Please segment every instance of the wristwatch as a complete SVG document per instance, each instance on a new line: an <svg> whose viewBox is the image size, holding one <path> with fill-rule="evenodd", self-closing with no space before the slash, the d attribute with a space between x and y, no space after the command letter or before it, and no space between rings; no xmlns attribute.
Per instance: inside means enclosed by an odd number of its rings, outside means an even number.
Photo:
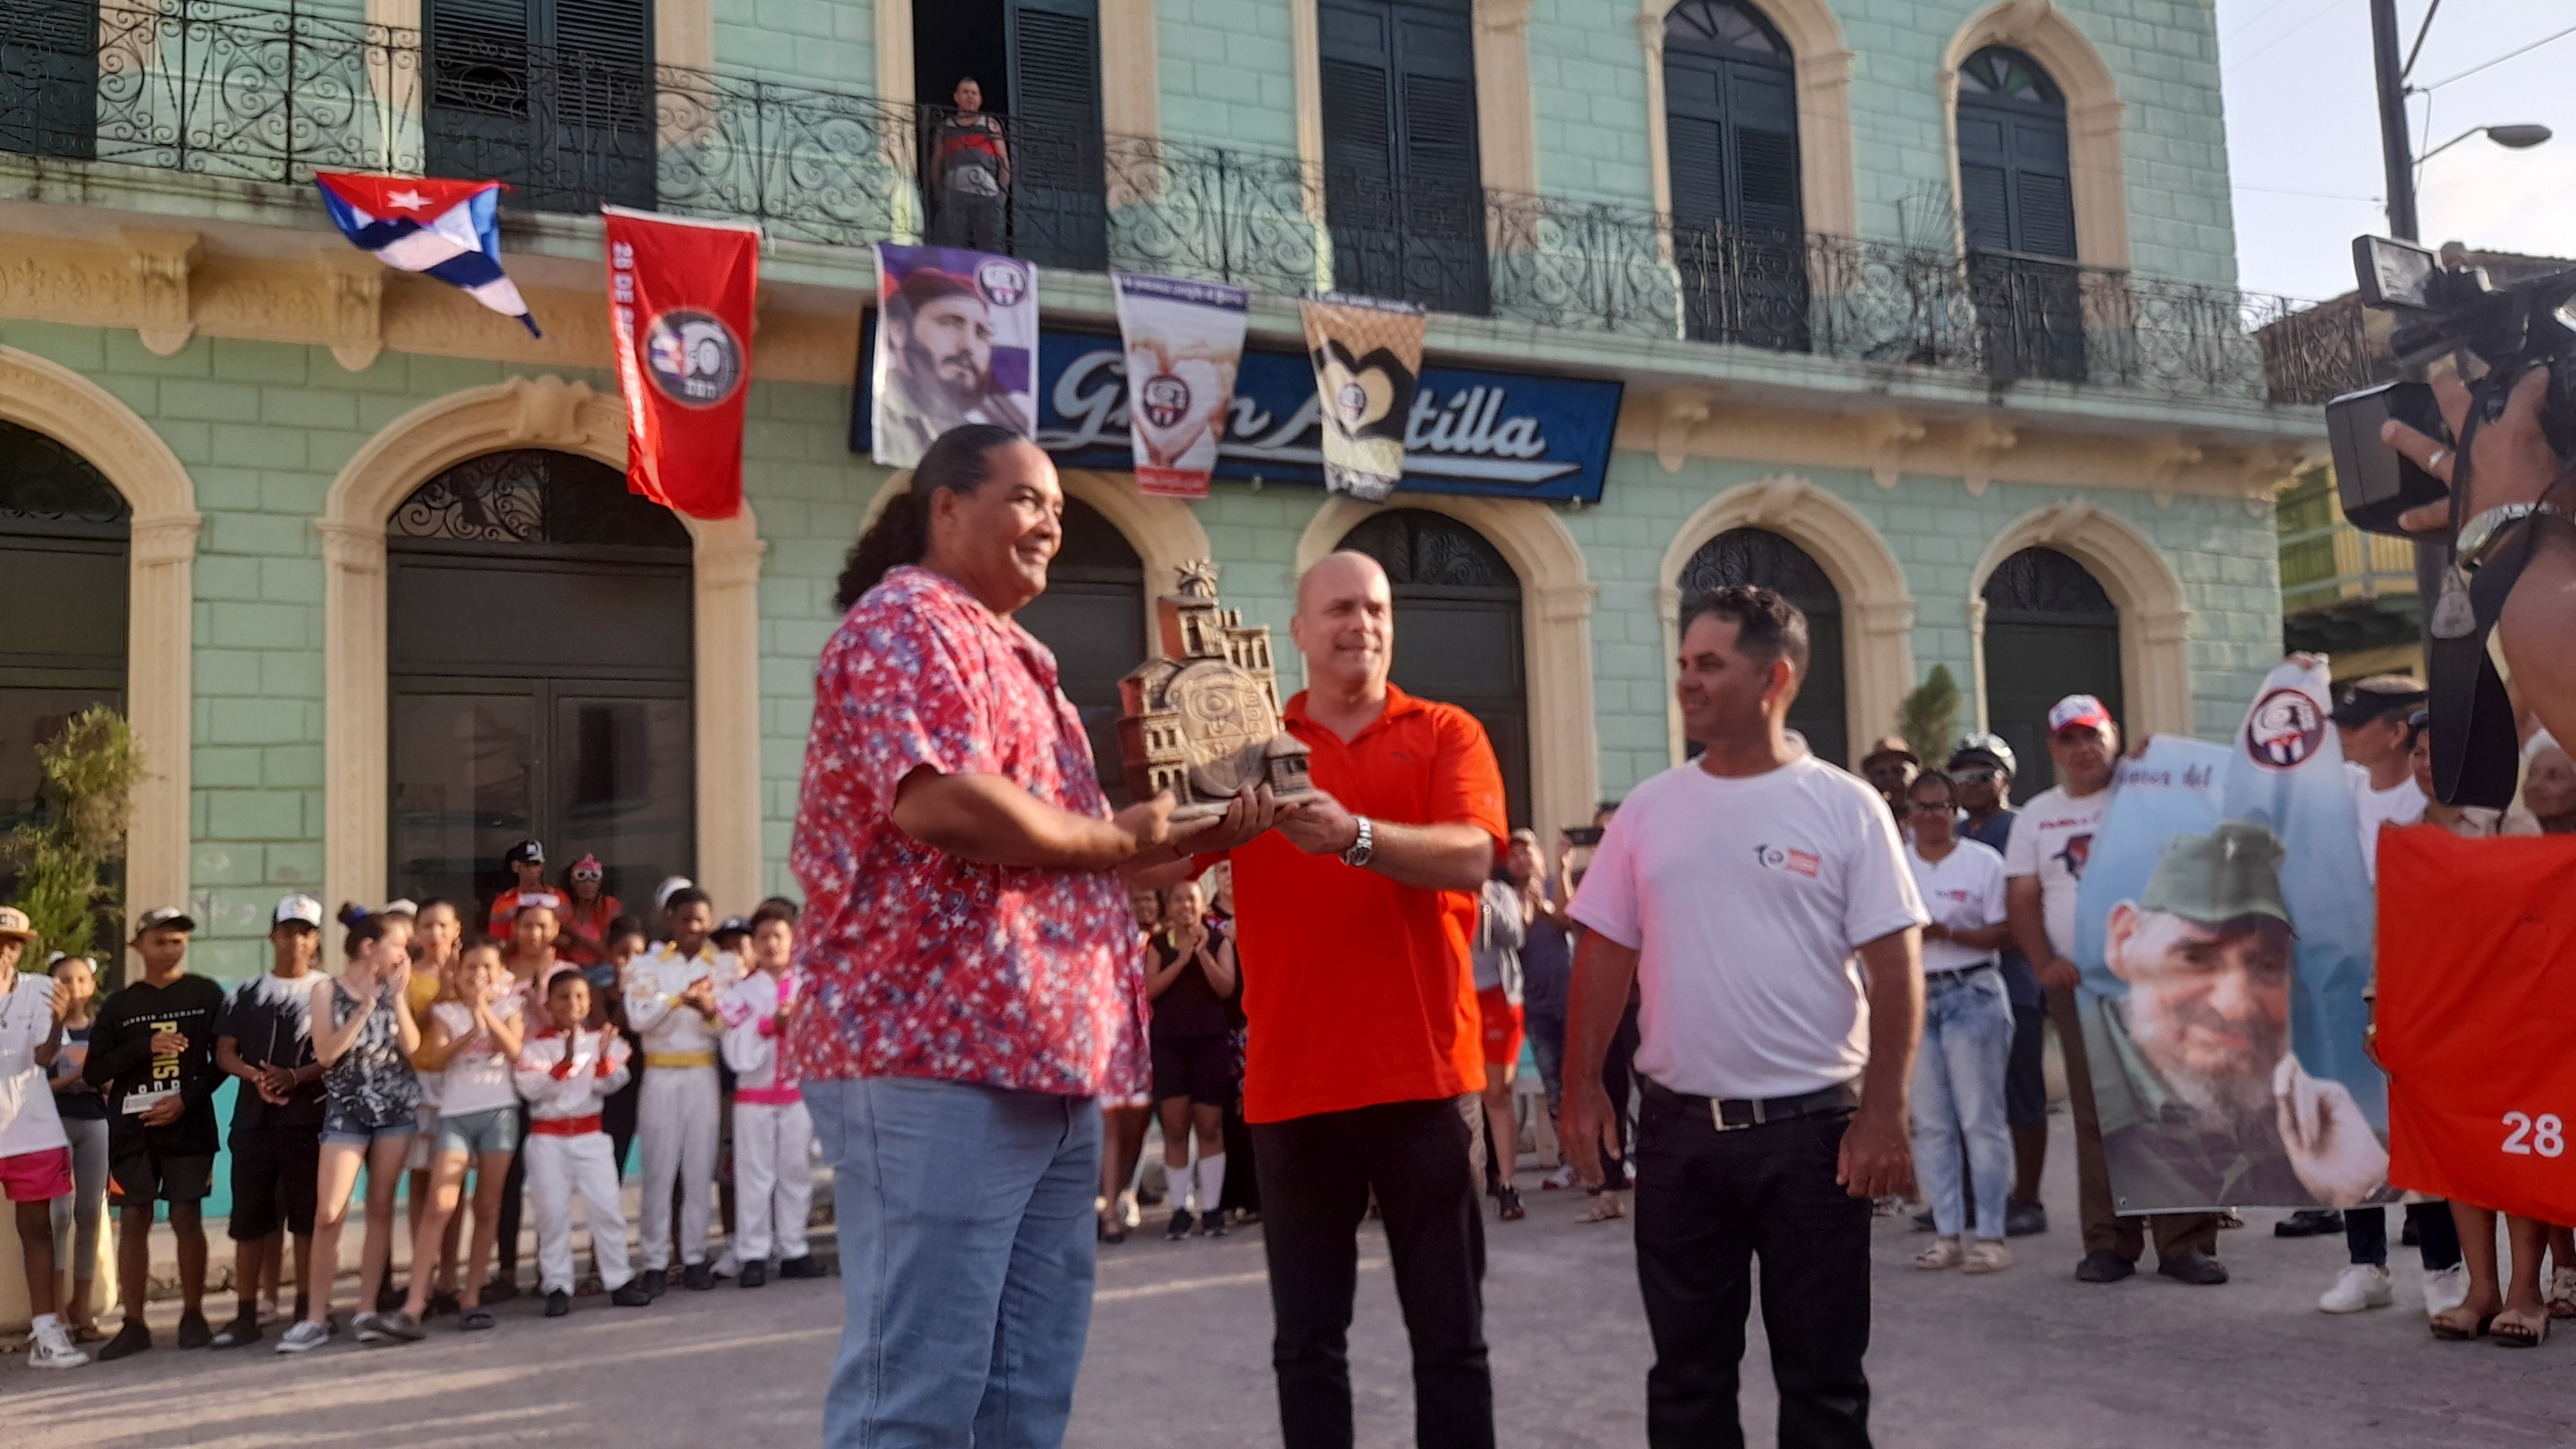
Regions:
<svg viewBox="0 0 2576 1449"><path fill-rule="evenodd" d="M2544 502L2516 502L2491 507L2470 518L2460 529L2457 540L2458 567L2463 574L2473 573L2487 562L2508 531L2515 525L2529 519L2545 517L2576 527L2576 517L2555 505Z"/></svg>
<svg viewBox="0 0 2576 1449"><path fill-rule="evenodd" d="M1354 843L1342 853L1340 857L1345 864L1354 868L1364 868L1372 861L1374 853L1373 829L1371 820L1364 815L1356 818L1357 832Z"/></svg>

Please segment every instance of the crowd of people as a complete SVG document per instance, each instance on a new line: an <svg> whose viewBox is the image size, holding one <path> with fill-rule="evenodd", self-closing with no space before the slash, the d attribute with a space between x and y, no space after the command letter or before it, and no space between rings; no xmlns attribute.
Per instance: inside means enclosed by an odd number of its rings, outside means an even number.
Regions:
<svg viewBox="0 0 2576 1449"><path fill-rule="evenodd" d="M33 1318L29 1365L67 1369L152 1348L146 1316L153 1223L164 1212L176 1244L180 1349L245 1347L271 1335L281 1354L320 1349L344 1329L332 1306L348 1214L365 1182L357 1300L345 1326L361 1345L416 1343L443 1317L466 1333L496 1328L492 1305L520 1294L521 1203L531 1198L544 1316L568 1315L577 1292L599 1292L617 1307L646 1307L667 1290L827 1275L810 1248L812 1129L781 1041L800 1007L794 965L797 906L781 897L719 924L706 892L675 876L656 890L654 931L603 892L604 866L587 855L549 885L541 843L527 839L507 852L515 883L473 917L440 899L341 908L341 968L321 971L325 911L310 895L286 895L270 914L268 972L227 986L186 969L194 920L176 907L141 912L129 941L140 975L102 996L96 961L55 952L44 975L25 969L42 946L22 911L0 906L0 1187L14 1206ZM227 1134L235 1313L219 1326L206 1317L208 1245L202 1213L218 1162L218 1087L234 1081ZM94 1275L101 1219L115 1205L118 1330L101 1332ZM619 1185L635 1140L642 1140L640 1242L632 1254ZM589 1275L577 1278L571 1235L577 1215L589 1241ZM711 1261L711 1204L721 1195L728 1232ZM393 1281L396 1234L411 1243L408 1281Z"/></svg>

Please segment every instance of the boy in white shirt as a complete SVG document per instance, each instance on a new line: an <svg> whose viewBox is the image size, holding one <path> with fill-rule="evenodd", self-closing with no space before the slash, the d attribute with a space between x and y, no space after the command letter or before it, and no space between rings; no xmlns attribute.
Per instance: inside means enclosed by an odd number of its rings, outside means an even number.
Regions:
<svg viewBox="0 0 2576 1449"><path fill-rule="evenodd" d="M530 1127L523 1153L528 1188L535 1200L539 1265L548 1318L569 1314L573 1281L570 1209L575 1194L581 1198L595 1262L614 1305L646 1306L653 1300L630 1272L617 1172L601 1122L600 1103L624 1084L629 1050L614 1029L594 1030L582 1026L589 1013L589 984L576 972L562 972L549 983L545 1005L548 1027L526 1039L514 1063L514 1089L530 1106Z"/></svg>
<svg viewBox="0 0 2576 1449"><path fill-rule="evenodd" d="M88 1364L89 1356L75 1346L55 1313L56 1269L53 1247L52 1202L74 1191L71 1148L55 1107L49 1074L61 1046L63 1022L70 1009L70 991L43 973L18 971L22 958L36 953L41 944L25 912L0 905L0 1193L13 1205L33 1322L28 1358L30 1367L67 1368Z"/></svg>
<svg viewBox="0 0 2576 1449"><path fill-rule="evenodd" d="M1937 1239L1914 1260L1920 1270L1959 1266L1968 1273L1990 1273L2012 1265L2003 1238L2013 1158L2003 1096L2014 1021L1996 953L2009 937L2003 857L1989 846L1957 837L1955 783L1944 772L1926 771L1906 788L1912 839L1906 858L1931 924L1923 928L1924 1024L1912 1085L1914 1163L1933 1212ZM1977 1221L1968 1225L1959 1168L1963 1140ZM1962 1232L1972 1225L1974 1242L1962 1249Z"/></svg>
<svg viewBox="0 0 2576 1449"><path fill-rule="evenodd" d="M624 984L627 1024L643 1043L645 1068L638 1104L638 1134L642 1143L641 1249L644 1291L657 1296L666 1289L673 1249L673 1182L682 1184L677 1246L687 1288L702 1291L714 1287L713 1268L706 1261L711 1186L717 1169L721 1107L716 1063L721 1030L719 999L741 973L736 957L711 947L713 912L708 895L691 885L673 892L665 905L671 938L630 964Z"/></svg>
<svg viewBox="0 0 2576 1449"><path fill-rule="evenodd" d="M773 1249L782 1258L777 1271L781 1278L820 1277L825 1270L810 1256L805 1232L813 1194L810 1158L812 1130L793 1069L778 1051L797 1003L797 981L792 969L794 919L786 908L764 905L751 919L749 972L723 995L723 1058L737 1076L733 1114L733 1169L737 1218L735 1249L742 1288L758 1288L766 1283Z"/></svg>

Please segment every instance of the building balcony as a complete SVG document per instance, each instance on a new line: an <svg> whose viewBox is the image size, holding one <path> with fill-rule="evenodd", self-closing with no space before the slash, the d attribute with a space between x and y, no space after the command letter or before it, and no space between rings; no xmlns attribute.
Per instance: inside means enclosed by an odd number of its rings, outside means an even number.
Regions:
<svg viewBox="0 0 2576 1449"><path fill-rule="evenodd" d="M1771 235L1686 223L1635 206L1469 189L1441 196L1323 170L1292 155L1123 135L1070 135L1005 119L1008 250L1044 266L1094 273L1116 266L1228 282L1279 297L1332 288L1416 302L1434 311L1543 328L1789 353L1984 385L2071 384L2222 404L2312 403L2369 379L2357 328L2284 299L2035 257L1822 235ZM944 114L851 92L487 39L424 44L420 32L225 0L27 0L0 13L0 166L39 177L159 174L185 184L306 182L317 169L501 179L511 214L589 212L605 201L687 216L756 220L775 239L840 247L922 239L940 199L925 183L929 142ZM75 188L20 187L21 195L85 194Z"/></svg>

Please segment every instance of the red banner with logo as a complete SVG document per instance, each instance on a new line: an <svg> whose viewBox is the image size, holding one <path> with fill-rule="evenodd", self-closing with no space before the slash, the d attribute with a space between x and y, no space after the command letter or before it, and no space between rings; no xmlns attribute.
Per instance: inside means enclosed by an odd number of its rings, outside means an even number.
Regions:
<svg viewBox="0 0 2576 1449"><path fill-rule="evenodd" d="M750 224L685 221L614 207L604 207L611 323L621 394L629 417L629 489L697 519L729 519L740 512L742 439L757 281L758 227Z"/></svg>
<svg viewBox="0 0 2576 1449"><path fill-rule="evenodd" d="M2424 825L2381 834L2378 850L2378 1052L2390 1078L2391 1183L2398 1187L2555 1223L2576 1222L2576 1050L2576 837L2467 839Z"/></svg>

